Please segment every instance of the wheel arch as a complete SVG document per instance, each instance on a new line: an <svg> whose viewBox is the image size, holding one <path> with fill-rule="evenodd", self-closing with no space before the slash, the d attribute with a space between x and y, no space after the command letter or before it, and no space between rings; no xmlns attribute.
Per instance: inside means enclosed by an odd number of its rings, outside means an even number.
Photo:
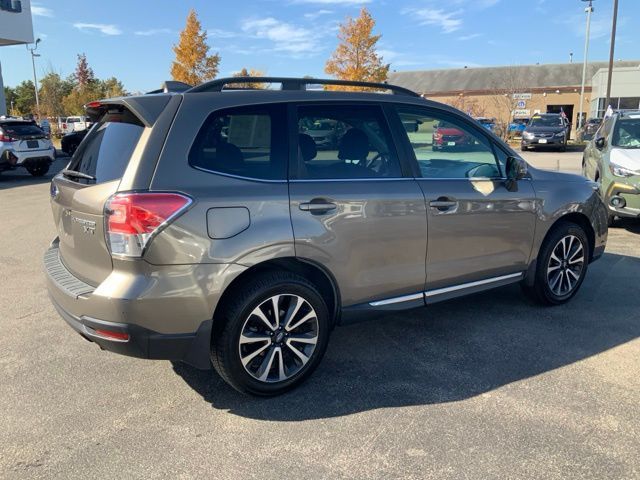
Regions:
<svg viewBox="0 0 640 480"><path fill-rule="evenodd" d="M216 327L216 319L225 303L239 286L249 278L254 275L275 270L292 272L304 277L313 283L317 288L327 303L328 310L332 312L333 326L339 322L341 307L340 293L333 275L324 267L310 260L293 257L283 257L262 262L252 266L241 273L226 287L215 308L213 315L214 327L214 332Z"/></svg>
<svg viewBox="0 0 640 480"><path fill-rule="evenodd" d="M579 225L585 232L589 245L589 262L591 262L593 258L595 247L595 231L587 215L580 212L571 212L561 216L556 219L546 232L541 242L540 242L538 251L530 263L526 276L525 284L530 286L534 282L537 266L539 249L541 249L557 226L563 223L573 223Z"/></svg>

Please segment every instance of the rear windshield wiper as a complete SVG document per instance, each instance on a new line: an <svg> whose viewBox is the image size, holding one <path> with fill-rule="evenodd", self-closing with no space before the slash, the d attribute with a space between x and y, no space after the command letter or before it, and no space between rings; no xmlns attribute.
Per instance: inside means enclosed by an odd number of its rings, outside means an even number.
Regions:
<svg viewBox="0 0 640 480"><path fill-rule="evenodd" d="M72 170L66 169L61 172L64 176L74 178L80 178L95 181L96 177L80 172Z"/></svg>

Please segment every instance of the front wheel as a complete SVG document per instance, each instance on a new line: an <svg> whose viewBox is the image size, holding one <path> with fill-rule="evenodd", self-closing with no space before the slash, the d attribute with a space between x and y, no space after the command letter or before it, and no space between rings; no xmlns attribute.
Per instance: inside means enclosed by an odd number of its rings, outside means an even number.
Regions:
<svg viewBox="0 0 640 480"><path fill-rule="evenodd" d="M559 305L567 302L577 293L586 275L590 253L586 234L581 226L568 222L563 222L556 226L545 240L539 252L535 277L533 285L523 287L526 293L539 303L550 305Z"/></svg>
<svg viewBox="0 0 640 480"><path fill-rule="evenodd" d="M225 302L220 313L214 321L216 326L212 343L211 359L214 367L224 380L240 392L266 396L278 395L300 384L315 370L324 354L328 342L331 322L325 301L315 286L304 278L288 272L272 272L255 277Z"/></svg>

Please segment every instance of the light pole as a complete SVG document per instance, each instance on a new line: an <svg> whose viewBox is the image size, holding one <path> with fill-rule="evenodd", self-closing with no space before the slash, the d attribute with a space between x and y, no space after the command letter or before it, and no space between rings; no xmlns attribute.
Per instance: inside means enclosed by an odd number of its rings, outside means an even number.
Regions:
<svg viewBox="0 0 640 480"><path fill-rule="evenodd" d="M580 101L578 123L578 130L582 127L583 119L584 89L585 90L586 75L588 56L589 43L590 31L591 15L594 10L592 4L593 0L581 0L587 2L588 1L589 3L588 7L584 10L587 14L586 32L583 65L581 88L580 97Z"/></svg>
<svg viewBox="0 0 640 480"><path fill-rule="evenodd" d="M610 50L609 67L608 71L607 90L605 104L605 109L608 109L611 95L611 90L613 67L615 46L616 28L617 24L618 4L618 0L614 0L613 11L612 31L611 33Z"/></svg>
<svg viewBox="0 0 640 480"><path fill-rule="evenodd" d="M31 48L27 45L26 46L27 50L31 53L33 72L35 91L36 104L37 108L38 121L40 121L40 106L39 101L38 86L35 65L35 57L40 57L40 54L35 53L41 40L39 37L35 42L35 46Z"/></svg>

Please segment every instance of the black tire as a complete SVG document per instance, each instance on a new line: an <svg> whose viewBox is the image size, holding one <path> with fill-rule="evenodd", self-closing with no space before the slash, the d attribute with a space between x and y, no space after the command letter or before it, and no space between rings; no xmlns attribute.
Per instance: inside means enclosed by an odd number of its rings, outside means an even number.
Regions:
<svg viewBox="0 0 640 480"><path fill-rule="evenodd" d="M225 301L214 321L214 331L211 348L211 358L213 366L223 379L239 392L263 396L272 396L281 394L297 386L312 374L320 362L326 350L330 334L331 320L325 300L314 285L303 277L286 271L275 271L258 275L243 285L241 289ZM250 321L255 321L254 311L275 295L296 296L304 299L314 311L317 319L316 344L306 363L301 366L299 370L284 380L261 381L247 370L254 363L249 361L247 369L242 362L242 352L241 335ZM265 341L269 345L265 351L256 357L257 363L266 359L270 351L277 347L275 337ZM289 360L297 358L286 348L286 340L282 344L278 362L285 363L284 356L288 351ZM268 376L270 371L274 371L279 365L270 364L266 369ZM245 355L245 360L252 355ZM256 350L261 349L259 344Z"/></svg>
<svg viewBox="0 0 640 480"><path fill-rule="evenodd" d="M587 236L582 227L572 222L562 222L553 227L545 240L539 252L533 286L522 284L523 289L528 296L538 303L545 305L558 305L566 303L578 292L587 272L590 255L590 248ZM560 277L560 291L554 291L552 283L555 277L547 271L553 267L551 257L561 241L571 236L578 240L583 250L583 261L577 279L574 278L576 270L569 266L565 268L563 263L559 270L567 277ZM574 282L573 286L565 292L561 292L565 278L569 279L569 273L565 273L567 269L572 269ZM567 255L571 258L571 248Z"/></svg>
<svg viewBox="0 0 640 480"><path fill-rule="evenodd" d="M521 151L525 152L529 150L528 149L526 146L522 145L521 146Z"/></svg>
<svg viewBox="0 0 640 480"><path fill-rule="evenodd" d="M49 171L50 165L47 163L41 163L32 165L26 167L27 171L33 176L35 177L39 177L43 176Z"/></svg>

